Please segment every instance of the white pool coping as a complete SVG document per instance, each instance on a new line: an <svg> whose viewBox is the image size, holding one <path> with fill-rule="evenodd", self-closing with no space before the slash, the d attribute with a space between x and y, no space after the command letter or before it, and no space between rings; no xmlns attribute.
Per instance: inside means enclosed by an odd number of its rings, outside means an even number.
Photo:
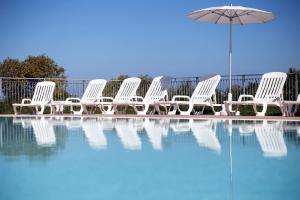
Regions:
<svg viewBox="0 0 300 200"><path fill-rule="evenodd" d="M300 121L300 117L294 117L272 116L266 116L262 117L254 116L226 116L204 115L192 115L188 116L176 115L138 115L130 114L106 115L97 114L81 115L68 114L54 115L49 114L41 115L36 115L22 114L18 115L10 114L1 114L0 117L50 117L48 118L66 117L70 118L71 117L95 118L160 118L181 119L208 119L229 120L250 120L254 121L258 120L283 121Z"/></svg>

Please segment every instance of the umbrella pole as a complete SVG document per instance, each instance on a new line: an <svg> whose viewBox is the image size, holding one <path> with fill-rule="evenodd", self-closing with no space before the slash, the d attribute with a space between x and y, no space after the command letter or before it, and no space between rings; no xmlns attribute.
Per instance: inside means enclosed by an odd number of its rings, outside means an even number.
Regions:
<svg viewBox="0 0 300 200"><path fill-rule="evenodd" d="M229 88L228 101L231 101L232 99L232 69L231 71L232 67L232 19L230 19L229 37Z"/></svg>

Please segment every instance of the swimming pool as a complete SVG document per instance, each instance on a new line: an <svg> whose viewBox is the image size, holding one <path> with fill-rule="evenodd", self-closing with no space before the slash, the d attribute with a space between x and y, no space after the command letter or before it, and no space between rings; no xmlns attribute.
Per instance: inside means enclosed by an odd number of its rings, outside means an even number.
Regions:
<svg viewBox="0 0 300 200"><path fill-rule="evenodd" d="M273 199L300 199L300 151L299 147L300 137L300 122L228 120L172 119L163 118L159 119L137 118L124 119L120 118L82 118L78 117L52 118L24 118L0 117L0 199L46 199L123 199L127 200L139 199L146 200L160 199L167 200L182 199L186 200L203 199Z"/></svg>

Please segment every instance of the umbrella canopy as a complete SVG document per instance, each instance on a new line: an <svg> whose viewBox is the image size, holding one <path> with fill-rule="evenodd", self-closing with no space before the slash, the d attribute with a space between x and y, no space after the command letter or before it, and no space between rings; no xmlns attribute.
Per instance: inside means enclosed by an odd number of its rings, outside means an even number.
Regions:
<svg viewBox="0 0 300 200"><path fill-rule="evenodd" d="M189 14L189 17L194 20L197 21L209 22L217 24L240 24L240 25L256 23L264 23L274 18L273 14L270 12L265 11L257 9L244 7L240 6L223 6L221 7L212 7L199 10L193 12Z"/></svg>
<svg viewBox="0 0 300 200"><path fill-rule="evenodd" d="M239 25L258 23L264 23L274 18L272 13L257 9L244 7L240 6L234 6L229 6L213 7L197 10L189 14L189 16L192 20L204 22L208 22L216 24L230 24L229 37L229 91L228 98L230 101L232 97L231 90L231 69L232 61L231 63L232 51L232 25L235 24L241 24Z"/></svg>

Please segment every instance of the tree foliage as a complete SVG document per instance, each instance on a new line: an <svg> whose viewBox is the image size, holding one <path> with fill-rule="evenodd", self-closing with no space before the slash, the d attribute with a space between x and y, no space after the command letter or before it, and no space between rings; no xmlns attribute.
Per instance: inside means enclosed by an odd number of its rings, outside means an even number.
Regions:
<svg viewBox="0 0 300 200"><path fill-rule="evenodd" d="M7 58L1 62L0 63L0 77L7 77L30 78L65 78L65 72L64 68L56 64L54 60L45 55L42 55L38 56L29 56L23 61L19 61L21 60L11 58Z"/></svg>
<svg viewBox="0 0 300 200"><path fill-rule="evenodd" d="M64 68L55 63L55 61L49 57L45 55L40 55L38 56L28 56L25 60L21 61L17 59L11 58L7 58L0 62L0 77L6 77L2 79L1 86L2 102L5 98L5 102L9 105L12 103L19 102L23 98L31 98L36 84L41 81L48 80L52 78L60 78L59 80L57 79L51 80L56 82L56 87L54 95L56 97L64 96L68 96L66 89L67 83L65 79L65 72ZM11 111L11 106L5 106L5 110Z"/></svg>

